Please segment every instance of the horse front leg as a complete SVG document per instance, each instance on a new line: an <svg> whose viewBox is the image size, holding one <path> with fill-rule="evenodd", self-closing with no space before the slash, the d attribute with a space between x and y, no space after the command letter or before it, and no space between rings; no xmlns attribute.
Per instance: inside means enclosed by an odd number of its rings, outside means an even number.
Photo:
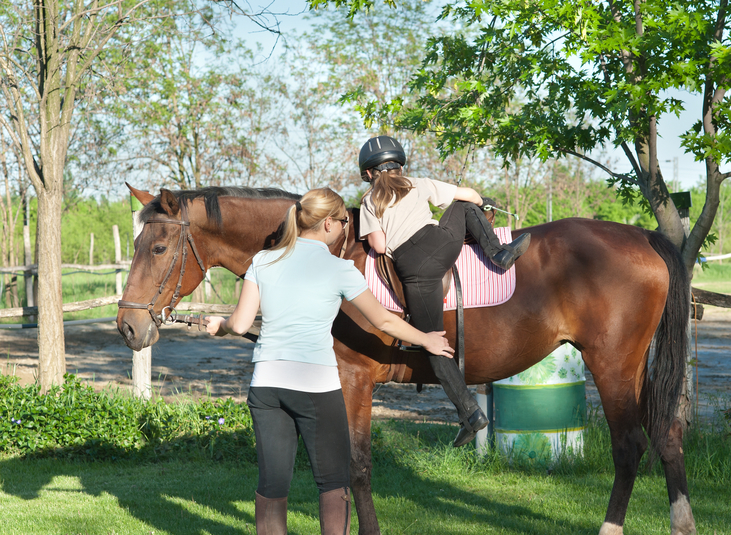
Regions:
<svg viewBox="0 0 731 535"><path fill-rule="evenodd" d="M341 376L349 423L351 442L351 488L359 524L359 535L380 535L380 530L372 497L371 479L372 471L371 446L371 425L372 395L374 384L371 375L361 372L349 376L346 380Z"/></svg>

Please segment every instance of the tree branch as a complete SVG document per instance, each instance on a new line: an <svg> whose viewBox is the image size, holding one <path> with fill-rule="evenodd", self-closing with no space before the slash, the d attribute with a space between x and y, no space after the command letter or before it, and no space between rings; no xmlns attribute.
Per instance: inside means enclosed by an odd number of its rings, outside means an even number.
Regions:
<svg viewBox="0 0 731 535"><path fill-rule="evenodd" d="M634 155L629 147L626 142L627 141L623 141L620 145L631 164L635 173L639 177L642 173L641 168ZM640 185L639 180L637 183L638 187Z"/></svg>
<svg viewBox="0 0 731 535"><path fill-rule="evenodd" d="M610 169L599 162L583 154L574 151L570 149L559 148L558 151L562 153L568 154L579 158L592 164L599 168L608 174L612 177L627 181L631 183L639 186L637 180L628 175L614 172Z"/></svg>

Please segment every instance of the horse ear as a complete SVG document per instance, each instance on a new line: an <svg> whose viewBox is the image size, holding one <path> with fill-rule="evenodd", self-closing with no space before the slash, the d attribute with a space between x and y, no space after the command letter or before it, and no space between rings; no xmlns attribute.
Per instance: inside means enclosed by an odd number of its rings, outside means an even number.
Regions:
<svg viewBox="0 0 731 535"><path fill-rule="evenodd" d="M170 216L175 216L179 212L180 208L178 201L170 190L164 189L160 189L160 201L162 209Z"/></svg>
<svg viewBox="0 0 731 535"><path fill-rule="evenodd" d="M125 182L126 185L131 192L134 197L143 205L147 205L150 201L154 199L154 195L153 195L146 191L139 190L131 186L129 183Z"/></svg>

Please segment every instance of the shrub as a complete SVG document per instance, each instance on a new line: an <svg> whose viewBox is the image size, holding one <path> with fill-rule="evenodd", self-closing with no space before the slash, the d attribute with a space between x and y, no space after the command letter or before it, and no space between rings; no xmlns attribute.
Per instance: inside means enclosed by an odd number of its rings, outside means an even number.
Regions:
<svg viewBox="0 0 731 535"><path fill-rule="evenodd" d="M255 460L254 437L248 407L244 404L238 404L231 399L192 401L169 404L160 399L149 402L110 392L95 392L92 387L81 382L74 375L65 375L65 385L53 388L46 394L41 394L38 384L20 388L15 377L0 376L0 452L14 455L38 457L71 457L90 460L99 459L138 458L156 460L183 453L189 457L249 461Z"/></svg>

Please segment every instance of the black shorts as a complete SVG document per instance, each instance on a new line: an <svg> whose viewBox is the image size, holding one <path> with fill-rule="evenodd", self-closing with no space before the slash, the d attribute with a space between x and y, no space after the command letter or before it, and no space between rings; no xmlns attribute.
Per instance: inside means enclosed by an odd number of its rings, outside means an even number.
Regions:
<svg viewBox="0 0 731 535"><path fill-rule="evenodd" d="M314 478L320 493L349 486L350 441L347 417L341 389L323 393L309 393L280 388L266 387L250 387L247 402L251 412L255 432L259 471L258 493L267 498L282 498L288 495L293 472L298 440L298 436L302 436L311 464Z"/></svg>

